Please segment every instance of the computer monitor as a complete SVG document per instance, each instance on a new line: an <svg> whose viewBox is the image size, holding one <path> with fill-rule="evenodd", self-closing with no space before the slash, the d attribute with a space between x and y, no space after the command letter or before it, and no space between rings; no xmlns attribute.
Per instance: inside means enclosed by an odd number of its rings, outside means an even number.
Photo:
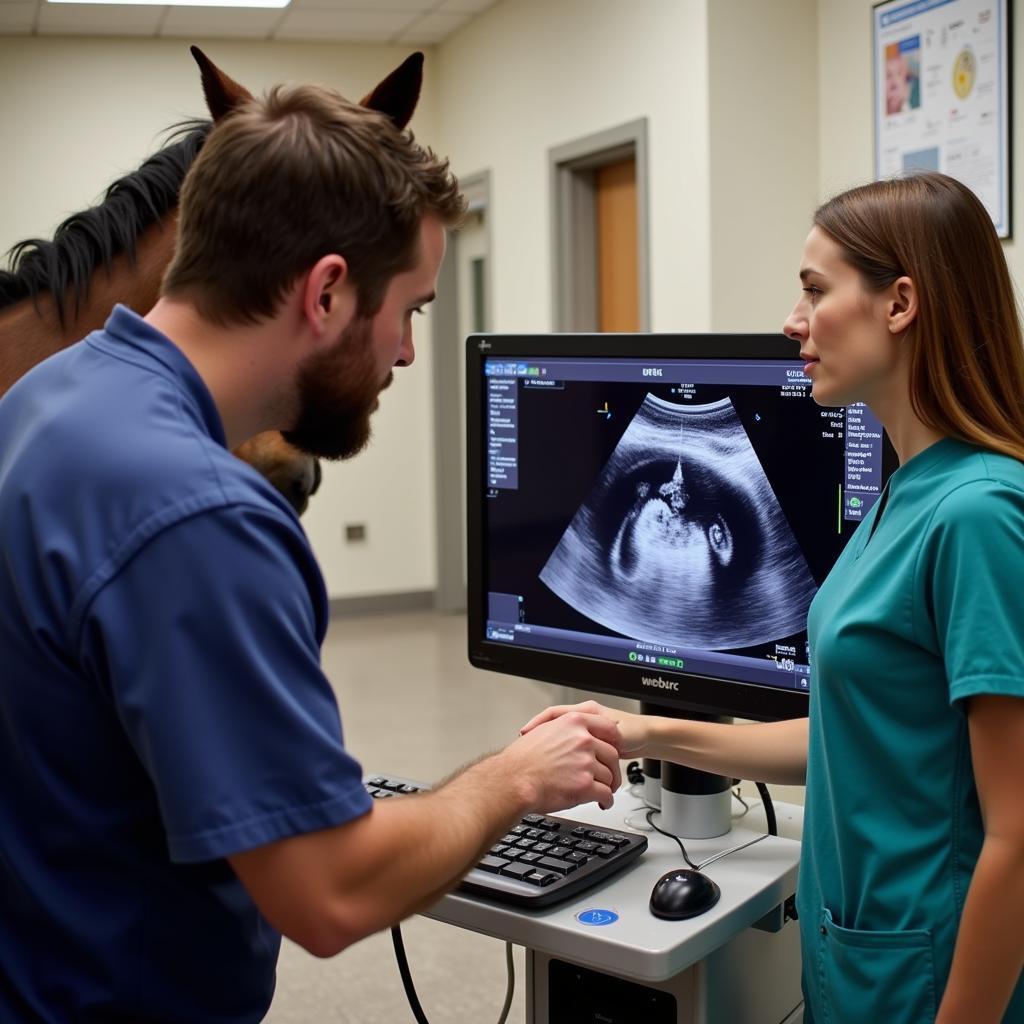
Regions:
<svg viewBox="0 0 1024 1024"><path fill-rule="evenodd" d="M467 339L468 632L470 661L477 667L628 698L691 714L770 720L806 715L811 674L805 618L815 593L859 523L877 500L896 460L876 417L863 405L833 410L816 405L795 344L780 335L480 335Z"/></svg>

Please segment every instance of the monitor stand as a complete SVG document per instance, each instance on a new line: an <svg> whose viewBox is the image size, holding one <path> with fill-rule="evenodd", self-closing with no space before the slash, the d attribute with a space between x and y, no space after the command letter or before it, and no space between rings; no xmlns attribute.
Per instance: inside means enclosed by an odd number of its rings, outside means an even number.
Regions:
<svg viewBox="0 0 1024 1024"><path fill-rule="evenodd" d="M645 802L661 810L660 828L682 838L705 839L727 834L731 828L731 787L735 784L732 779L665 761L643 759ZM731 718L641 702L641 713L699 721L731 723Z"/></svg>

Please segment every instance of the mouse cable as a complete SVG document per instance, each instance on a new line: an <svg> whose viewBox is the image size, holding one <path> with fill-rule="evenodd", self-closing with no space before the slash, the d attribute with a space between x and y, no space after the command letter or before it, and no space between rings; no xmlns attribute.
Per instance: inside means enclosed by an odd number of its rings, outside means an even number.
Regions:
<svg viewBox="0 0 1024 1024"><path fill-rule="evenodd" d="M652 808L646 815L646 819L651 828L655 831L667 837L674 839L678 844L684 860L689 867L695 870L699 870L699 866L691 860L680 837L659 827L654 823L653 818L654 814L659 812Z"/></svg>
<svg viewBox="0 0 1024 1024"><path fill-rule="evenodd" d="M699 871L708 865L723 858L762 841L767 838L768 834L758 836L747 842L719 853L698 864L691 860L680 837L662 829L654 823L653 818L656 811L652 808L645 817L652 829L665 836L674 839L678 844L685 862L691 869Z"/></svg>
<svg viewBox="0 0 1024 1024"><path fill-rule="evenodd" d="M412 978L401 933L400 924L391 928L392 938L397 962L407 998L417 1024L429 1024L418 998ZM515 972L512 943L505 941L507 981L505 999L497 1024L506 1024L513 998L515 983Z"/></svg>

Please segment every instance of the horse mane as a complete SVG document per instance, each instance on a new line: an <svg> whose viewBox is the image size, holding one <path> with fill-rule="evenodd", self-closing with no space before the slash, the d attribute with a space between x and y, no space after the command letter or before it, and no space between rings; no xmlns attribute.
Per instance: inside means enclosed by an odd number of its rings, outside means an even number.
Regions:
<svg viewBox="0 0 1024 1024"><path fill-rule="evenodd" d="M41 292L50 292L62 328L67 318L66 298L73 294L76 314L88 295L90 279L97 269L109 267L115 258L124 253L134 265L136 243L142 233L177 206L180 188L185 176L213 125L210 120L188 119L168 129L169 144L147 159L137 170L118 179L108 187L100 203L65 219L57 228L52 241L29 239L15 244L7 254L9 270L0 270L0 310L30 298L34 301Z"/></svg>

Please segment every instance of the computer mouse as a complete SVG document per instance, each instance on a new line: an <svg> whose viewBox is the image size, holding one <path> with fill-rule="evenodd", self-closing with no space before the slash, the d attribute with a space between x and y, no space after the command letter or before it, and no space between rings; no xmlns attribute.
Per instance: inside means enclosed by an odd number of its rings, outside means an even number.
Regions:
<svg viewBox="0 0 1024 1024"><path fill-rule="evenodd" d="M717 903L721 895L720 887L705 874L695 870L685 868L671 871L662 876L654 886L650 899L650 910L656 917L672 920L688 919L704 913Z"/></svg>

